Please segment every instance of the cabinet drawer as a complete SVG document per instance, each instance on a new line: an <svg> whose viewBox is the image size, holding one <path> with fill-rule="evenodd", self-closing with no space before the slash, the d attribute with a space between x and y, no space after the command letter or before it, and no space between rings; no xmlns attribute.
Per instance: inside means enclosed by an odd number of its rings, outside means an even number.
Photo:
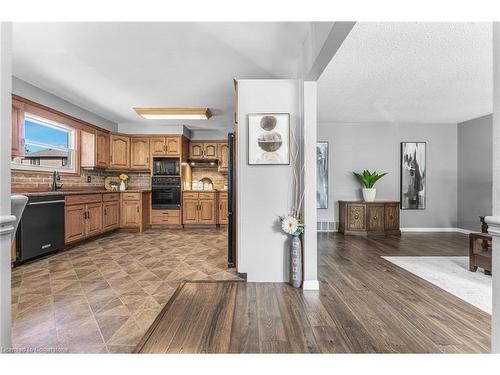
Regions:
<svg viewBox="0 0 500 375"><path fill-rule="evenodd" d="M122 194L122 199L126 201L139 200L140 200L140 193L129 193L125 192L120 194Z"/></svg>
<svg viewBox="0 0 500 375"><path fill-rule="evenodd" d="M347 205L347 230L365 230L366 228L365 217L366 219L366 209L364 205Z"/></svg>
<svg viewBox="0 0 500 375"><path fill-rule="evenodd" d="M151 222L152 220L152 224L171 224L175 225L176 224L180 224L180 216L173 217L163 216L153 216Z"/></svg>
<svg viewBox="0 0 500 375"><path fill-rule="evenodd" d="M83 195L69 195L65 197L65 205L85 204L90 203L97 203L102 202L102 194L85 194Z"/></svg>
<svg viewBox="0 0 500 375"><path fill-rule="evenodd" d="M219 199L223 200L224 198L224 200L228 199L228 193L226 192L222 193L219 193Z"/></svg>
<svg viewBox="0 0 500 375"><path fill-rule="evenodd" d="M184 198L191 199L198 199L198 194L200 193L188 192L184 192L183 195Z"/></svg>
<svg viewBox="0 0 500 375"><path fill-rule="evenodd" d="M215 193L199 193L199 199L215 199Z"/></svg>
<svg viewBox="0 0 500 375"><path fill-rule="evenodd" d="M152 210L151 213L152 218L159 217L167 218L170 217L179 217L180 215L180 210Z"/></svg>
<svg viewBox="0 0 500 375"><path fill-rule="evenodd" d="M102 201L105 202L118 201L119 199L119 193L105 193L107 194L103 194Z"/></svg>

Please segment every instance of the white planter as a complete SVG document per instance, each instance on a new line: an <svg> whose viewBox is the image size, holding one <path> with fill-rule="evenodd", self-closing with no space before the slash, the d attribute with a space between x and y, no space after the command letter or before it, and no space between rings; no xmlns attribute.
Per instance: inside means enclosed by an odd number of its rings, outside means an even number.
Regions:
<svg viewBox="0 0 500 375"><path fill-rule="evenodd" d="M126 186L124 182L125 181L121 181L119 188L120 191L124 191L126 190Z"/></svg>
<svg viewBox="0 0 500 375"><path fill-rule="evenodd" d="M376 189L374 188L363 188L362 190L364 202L371 202L375 201L376 193Z"/></svg>

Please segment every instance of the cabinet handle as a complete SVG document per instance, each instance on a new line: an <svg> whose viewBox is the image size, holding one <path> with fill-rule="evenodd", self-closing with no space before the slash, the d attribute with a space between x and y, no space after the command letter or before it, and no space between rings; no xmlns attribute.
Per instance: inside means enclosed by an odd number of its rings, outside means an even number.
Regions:
<svg viewBox="0 0 500 375"><path fill-rule="evenodd" d="M377 216L374 216L373 219L376 220L377 220Z"/></svg>
<svg viewBox="0 0 500 375"><path fill-rule="evenodd" d="M107 215L107 211L105 207L104 211L104 215Z"/></svg>
<svg viewBox="0 0 500 375"><path fill-rule="evenodd" d="M356 219L359 219L359 217L360 216L356 215L355 214L354 219L358 220Z"/></svg>
<svg viewBox="0 0 500 375"><path fill-rule="evenodd" d="M111 153L110 158L110 162L113 162L113 156Z"/></svg>
<svg viewBox="0 0 500 375"><path fill-rule="evenodd" d="M139 211L139 206L136 206L136 209L138 213Z"/></svg>
<svg viewBox="0 0 500 375"><path fill-rule="evenodd" d="M83 215L85 220L86 218L87 220L87 212L82 213L85 215Z"/></svg>

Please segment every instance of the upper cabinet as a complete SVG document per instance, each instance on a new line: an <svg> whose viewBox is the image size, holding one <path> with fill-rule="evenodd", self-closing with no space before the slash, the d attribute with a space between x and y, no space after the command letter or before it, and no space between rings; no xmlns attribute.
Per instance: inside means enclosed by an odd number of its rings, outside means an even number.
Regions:
<svg viewBox="0 0 500 375"><path fill-rule="evenodd" d="M92 131L81 130L81 164L82 168L99 168L106 169L109 165L109 157L110 153L109 146L109 134L98 130Z"/></svg>
<svg viewBox="0 0 500 375"><path fill-rule="evenodd" d="M190 142L189 151L189 159L218 159L217 150L217 142L203 142L196 141Z"/></svg>
<svg viewBox="0 0 500 375"><path fill-rule="evenodd" d="M157 156L158 157L180 157L181 149L181 140L179 136L168 136L166 137L151 137L150 142L151 156L153 157Z"/></svg>
<svg viewBox="0 0 500 375"><path fill-rule="evenodd" d="M218 166L218 171L224 173L228 171L228 145L226 142L222 143L222 142L217 145L217 157L219 161Z"/></svg>
<svg viewBox="0 0 500 375"><path fill-rule="evenodd" d="M110 169L128 169L130 165L130 159L129 155L130 151L130 137L114 134L110 134Z"/></svg>
<svg viewBox="0 0 500 375"><path fill-rule="evenodd" d="M16 100L12 100L12 133L11 156L24 156L24 104Z"/></svg>
<svg viewBox="0 0 500 375"><path fill-rule="evenodd" d="M141 170L146 170L150 168L150 142L149 138L139 137L132 137L130 140L130 169Z"/></svg>

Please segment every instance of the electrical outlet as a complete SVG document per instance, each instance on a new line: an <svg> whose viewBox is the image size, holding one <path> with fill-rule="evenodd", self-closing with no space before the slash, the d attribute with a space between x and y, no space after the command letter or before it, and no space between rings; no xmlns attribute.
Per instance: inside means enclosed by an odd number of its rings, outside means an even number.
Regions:
<svg viewBox="0 0 500 375"><path fill-rule="evenodd" d="M87 183L91 183L92 176L91 178L91 176L87 176Z"/></svg>

